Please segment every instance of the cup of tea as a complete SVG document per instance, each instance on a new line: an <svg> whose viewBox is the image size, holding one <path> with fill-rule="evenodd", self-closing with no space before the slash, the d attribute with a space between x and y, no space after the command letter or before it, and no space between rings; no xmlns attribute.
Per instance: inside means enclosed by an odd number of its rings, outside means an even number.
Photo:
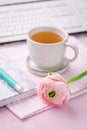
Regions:
<svg viewBox="0 0 87 130"><path fill-rule="evenodd" d="M60 28L52 27L46 27L42 26L44 27L39 27L33 28L33 29L29 31L27 39L28 49L29 53L29 57L35 65L39 68L44 70L48 70L50 71L63 65L64 64L68 64L76 59L78 55L78 49L73 43L72 45L68 43L68 38L69 36L67 32ZM74 52L73 57L71 58L69 58L65 56L68 49L65 48L71 48Z"/></svg>

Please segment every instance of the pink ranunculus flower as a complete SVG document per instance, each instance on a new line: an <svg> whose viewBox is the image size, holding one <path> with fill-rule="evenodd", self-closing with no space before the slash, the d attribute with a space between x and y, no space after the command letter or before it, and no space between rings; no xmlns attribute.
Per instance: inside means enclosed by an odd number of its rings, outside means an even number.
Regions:
<svg viewBox="0 0 87 130"><path fill-rule="evenodd" d="M69 99L70 95L70 92L69 87L66 81L61 75L57 74L52 74L54 75L50 75L46 77L40 82L39 87L39 95L44 102L50 105L57 106L62 106L62 105L67 103Z"/></svg>

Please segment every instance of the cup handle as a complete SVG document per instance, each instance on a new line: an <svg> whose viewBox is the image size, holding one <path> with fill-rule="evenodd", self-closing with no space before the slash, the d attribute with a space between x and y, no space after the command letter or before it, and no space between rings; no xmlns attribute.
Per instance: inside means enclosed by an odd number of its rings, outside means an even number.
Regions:
<svg viewBox="0 0 87 130"><path fill-rule="evenodd" d="M66 63L68 64L76 59L79 53L77 46L74 44L70 45L72 44L65 44L66 49L67 48L71 48L74 52L74 55L72 59L70 59L66 57L65 56L64 61L68 62Z"/></svg>

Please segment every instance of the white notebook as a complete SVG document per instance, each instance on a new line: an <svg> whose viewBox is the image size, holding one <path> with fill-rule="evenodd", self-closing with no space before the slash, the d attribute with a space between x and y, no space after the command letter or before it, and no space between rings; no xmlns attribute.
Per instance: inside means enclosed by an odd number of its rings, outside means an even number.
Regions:
<svg viewBox="0 0 87 130"><path fill-rule="evenodd" d="M53 106L49 106L45 104L44 104L38 96L38 95L34 96L33 96L22 100L18 102L17 102L7 105L8 109L14 113L18 118L22 119L36 115L36 114L46 110L52 107ZM87 56L87 48L86 48L82 45L78 43L76 39L71 37L70 40L71 43L73 43L77 44L79 51L79 55L77 59L69 65L67 71L66 71L60 75L64 76L65 79L67 79L80 73L86 70L87 70L87 64L86 60ZM70 84L70 89L72 93L71 98L71 99L81 95L87 93L87 76L86 76L81 79L75 82Z"/></svg>
<svg viewBox="0 0 87 130"><path fill-rule="evenodd" d="M36 85L37 85L35 81L34 81L32 77L31 79L31 75L29 75L29 73L26 67L25 61L26 61L27 54L23 52L24 47L26 48L26 46L25 45L21 45L20 47L20 45L16 46L17 45L9 46L11 45L7 45L5 46L1 46L0 49L0 68L1 68L6 72L22 86L24 87L24 91L23 93L19 93L10 87L5 81L0 78L0 107L4 106L10 103L17 101L26 97L31 96L35 94L36 94ZM26 49L25 50L26 53Z"/></svg>

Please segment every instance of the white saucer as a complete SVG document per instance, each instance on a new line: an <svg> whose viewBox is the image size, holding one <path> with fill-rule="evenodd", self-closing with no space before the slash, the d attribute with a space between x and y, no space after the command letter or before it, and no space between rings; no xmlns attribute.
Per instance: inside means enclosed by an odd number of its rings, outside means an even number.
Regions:
<svg viewBox="0 0 87 130"><path fill-rule="evenodd" d="M63 64L59 66L58 67L51 70L47 70L39 68L30 58L29 55L26 60L27 67L31 73L32 73L39 76L47 76L49 72L53 72L54 73L55 72L62 73L68 68L68 64L66 63Z"/></svg>

